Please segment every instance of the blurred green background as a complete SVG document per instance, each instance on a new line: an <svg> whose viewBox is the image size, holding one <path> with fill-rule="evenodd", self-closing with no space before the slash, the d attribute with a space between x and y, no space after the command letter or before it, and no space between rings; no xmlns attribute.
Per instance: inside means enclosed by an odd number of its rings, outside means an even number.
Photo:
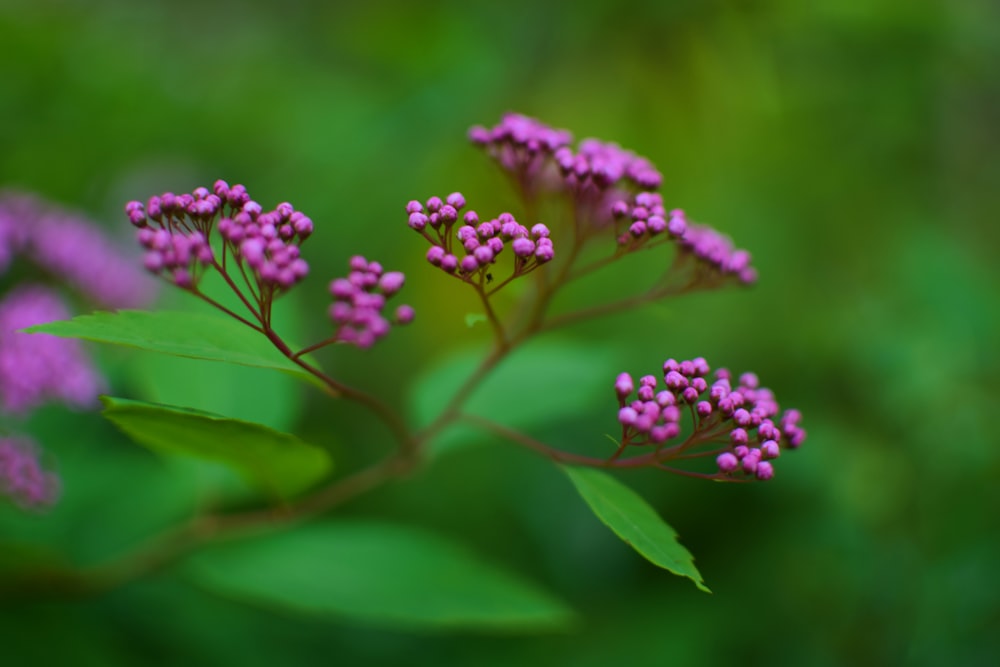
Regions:
<svg viewBox="0 0 1000 667"><path fill-rule="evenodd" d="M273 613L212 597L169 571L96 599L19 606L0 610L3 664L146 664L683 665L997 664L1000 621L998 443L990 415L1000 399L1000 272L996 258L1000 201L1000 8L990 1L780 0L577 3L563 7L519 0L475 8L469 2L65 2L6 0L0 7L0 184L31 190L91 215L126 237L123 202L166 190L184 191L221 177L244 184L265 207L286 199L316 220L318 232L306 247L313 276L287 304L287 327L309 340L324 329L325 283L358 251L409 273L407 295L419 322L365 354L339 349L325 358L342 376L402 402L416 378L466 344L485 344L486 331L463 324L474 297L423 264L424 244L405 227L404 202L461 189L474 209L491 214L518 206L496 168L466 143L465 129L514 109L585 136L614 140L652 159L665 175L664 200L730 234L753 254L762 279L754 289L697 295L564 332L551 340L581 346L580 363L646 374L672 355L757 372L785 406L801 408L810 438L800 452L782 458L773 483L723 486L644 471L626 477L678 531L715 594L710 596L646 563L598 523L551 465L510 445L466 449L443 458L416 477L353 502L341 513L409 521L467 542L573 603L585 618L577 634L535 637L406 633ZM87 564L119 552L199 502L200 473L139 451L98 418L52 407L27 425L44 444L65 479L65 502L49 515L27 516L0 507L0 537ZM333 450L348 469L382 447L379 428L283 379L170 362L98 349L118 394L192 404L286 426ZM612 406L583 405L535 433L564 448L601 439L613 425ZM632 275L610 272L594 293L628 291ZM237 396L213 390L234 382L247 389Z"/></svg>

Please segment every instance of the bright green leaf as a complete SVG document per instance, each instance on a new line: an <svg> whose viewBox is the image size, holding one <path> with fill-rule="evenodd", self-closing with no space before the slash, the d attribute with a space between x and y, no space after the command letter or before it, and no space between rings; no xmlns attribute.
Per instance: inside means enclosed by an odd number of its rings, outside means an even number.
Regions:
<svg viewBox="0 0 1000 667"><path fill-rule="evenodd" d="M180 454L222 463L240 473L252 483L277 496L286 498L307 488L329 473L331 462L325 450L305 443L294 436L255 423L237 420L187 408L161 405L111 397L102 397L105 407L103 414L136 442L159 452Z"/></svg>
<svg viewBox="0 0 1000 667"><path fill-rule="evenodd" d="M250 602L297 611L398 627L543 632L565 629L573 621L573 612L563 603L515 575L485 563L456 543L418 529L379 522L348 522L309 525L278 534L214 547L195 556L190 563L192 576L210 590Z"/></svg>
<svg viewBox="0 0 1000 667"><path fill-rule="evenodd" d="M652 563L673 573L691 579L700 590L710 593L694 564L692 554L677 541L677 534L638 494L607 473L597 469L562 466L580 494L597 517L619 537Z"/></svg>
<svg viewBox="0 0 1000 667"><path fill-rule="evenodd" d="M45 333L61 337L76 338L142 349L172 355L282 370L315 381L313 377L282 355L266 337L236 320L217 315L187 312L121 310L117 312L100 312L76 317L70 320L52 322L29 327L23 330L30 333Z"/></svg>
<svg viewBox="0 0 1000 667"><path fill-rule="evenodd" d="M524 429L576 417L583 406L595 405L608 396L616 374L615 355L566 339L531 344L517 350L504 360L476 387L463 405L463 412L493 419L511 427ZM430 423L440 412L444 404L469 376L483 358L483 350L472 348L448 357L413 383L410 395L410 409L416 420L422 424ZM433 440L430 448L432 456L489 439L481 430L461 423L450 427Z"/></svg>

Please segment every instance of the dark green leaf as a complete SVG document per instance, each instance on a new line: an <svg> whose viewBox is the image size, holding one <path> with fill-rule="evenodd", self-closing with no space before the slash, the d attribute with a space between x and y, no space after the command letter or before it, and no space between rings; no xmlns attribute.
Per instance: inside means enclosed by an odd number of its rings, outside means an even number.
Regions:
<svg viewBox="0 0 1000 667"><path fill-rule="evenodd" d="M265 336L234 320L218 315L188 312L122 310L117 312L100 312L76 317L70 320L52 322L29 327L23 330L30 333L45 333L62 337L76 338L142 349L171 355L283 370L314 381L313 377L282 355Z"/></svg>
<svg viewBox="0 0 1000 667"><path fill-rule="evenodd" d="M254 484L279 497L289 497L307 488L329 473L331 462L325 450L305 443L294 436L255 423L237 420L187 408L160 405L118 398L102 397L105 407L103 414L136 442L156 451L186 455L222 463L237 471Z"/></svg>
<svg viewBox="0 0 1000 667"><path fill-rule="evenodd" d="M700 590L710 593L694 564L692 554L677 541L677 534L638 494L607 473L597 469L562 466L577 490L597 517L616 534L650 562L673 573L691 579Z"/></svg>
<svg viewBox="0 0 1000 667"><path fill-rule="evenodd" d="M372 522L313 524L287 532L215 547L194 557L190 573L201 583L213 591L260 604L390 626L539 632L564 629L574 620L569 607L517 576L484 563L460 546L438 536L408 527Z"/></svg>

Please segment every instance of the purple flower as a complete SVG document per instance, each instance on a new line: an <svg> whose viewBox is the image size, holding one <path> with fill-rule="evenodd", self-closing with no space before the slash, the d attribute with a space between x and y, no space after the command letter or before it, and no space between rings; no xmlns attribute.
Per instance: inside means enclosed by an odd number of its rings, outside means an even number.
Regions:
<svg viewBox="0 0 1000 667"><path fill-rule="evenodd" d="M552 157L555 152L572 141L572 136L568 131L555 129L533 118L515 113L505 114L499 124L491 128L476 126L470 129L469 137L473 144L481 147L505 170L515 175L526 196L533 197L537 192L558 187L559 179Z"/></svg>
<svg viewBox="0 0 1000 667"><path fill-rule="evenodd" d="M579 192L587 190L604 191L618 184L624 188L635 187L644 190L654 190L660 187L663 178L650 161L614 143L606 142L591 138L581 141L575 154L569 147L559 148L554 157L567 184L571 189Z"/></svg>
<svg viewBox="0 0 1000 667"><path fill-rule="evenodd" d="M61 487L59 479L55 474L44 470L39 461L39 450L35 443L24 437L2 437L0 441L0 496L5 496L21 507L27 509L37 509L54 504L58 499Z"/></svg>
<svg viewBox="0 0 1000 667"><path fill-rule="evenodd" d="M731 387L732 375L725 369L718 369L712 385L704 378L711 370L703 357L690 360L667 359L663 365L663 390L654 376L643 376L637 391L630 375L624 372L616 378L614 386L619 406L618 421L622 428L621 445L656 447L656 456L650 460L650 464L662 464L675 459L690 460L714 455L718 472L707 477L720 480L743 479L767 480L774 476L773 460L779 457L783 447L798 447L804 439L806 433L798 426L801 416L795 409L781 413L771 390L760 386L756 375L749 373L741 375L737 387ZM681 421L686 412L692 423L687 436L675 443L682 431ZM636 400L629 400L635 391Z"/></svg>
<svg viewBox="0 0 1000 667"><path fill-rule="evenodd" d="M483 222L475 211L469 210L462 217L463 224L458 224L458 211L465 206L466 200L461 193L455 192L447 197L448 204L442 204L439 197L430 198L425 206L414 200L407 203L408 224L432 244L426 255L429 263L462 280L482 286L492 282L494 267L506 248L511 247L513 258L513 268L510 278L520 277L554 258L554 251L549 230L544 224L536 224L529 229L518 222L512 214L506 212L493 219ZM421 216L431 221L429 225L413 224L415 217L422 220ZM439 214L447 209L455 211L445 216ZM436 223L432 221L435 215L439 216Z"/></svg>
<svg viewBox="0 0 1000 667"><path fill-rule="evenodd" d="M272 297L293 287L308 275L308 265L300 255L300 246L313 232L313 221L285 201L269 211L251 199L243 185L231 186L222 180L215 182L212 192L201 186L190 194L176 195L170 192L150 198L146 205L138 201L127 202L125 211L131 223L138 228L137 239L146 252L144 263L148 270L183 288L196 289L205 270L236 264L237 269L231 276L245 281L250 291L257 295L262 309L266 309ZM216 228L223 240L221 257L216 257L211 240Z"/></svg>
<svg viewBox="0 0 1000 667"><path fill-rule="evenodd" d="M394 321L390 321L384 313L388 300L400 290L405 282L405 275L400 272L385 272L378 262L368 262L363 256L353 256L349 262L351 270L347 277L331 281L329 289L334 300L328 311L331 320L336 327L333 342L349 343L364 348L370 347L389 332L392 324L404 325L414 321L414 309L406 304L395 309Z"/></svg>
<svg viewBox="0 0 1000 667"><path fill-rule="evenodd" d="M0 303L0 411L23 414L50 400L58 400L75 407L85 408L93 406L104 383L88 359L78 341L49 335L20 333L19 329L56 320L68 319L69 314L57 293L45 287L29 285L19 287L8 293Z"/></svg>
<svg viewBox="0 0 1000 667"><path fill-rule="evenodd" d="M688 253L721 277L734 276L742 283L751 284L757 281L757 272L750 264L751 257L748 251L736 248L729 237L708 226L686 223L687 230L679 240L682 251ZM683 211L671 211L672 216L683 217Z"/></svg>
<svg viewBox="0 0 1000 667"><path fill-rule="evenodd" d="M55 276L91 300L106 308L124 308L137 307L149 302L154 294L154 284L135 268L133 259L109 240L97 225L78 214L51 205L30 194L0 193L0 274L16 255L23 255L41 269Z"/></svg>

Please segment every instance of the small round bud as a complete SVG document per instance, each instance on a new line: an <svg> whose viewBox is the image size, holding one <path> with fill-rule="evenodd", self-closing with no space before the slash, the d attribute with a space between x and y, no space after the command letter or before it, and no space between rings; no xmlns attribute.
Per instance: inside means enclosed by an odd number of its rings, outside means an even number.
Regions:
<svg viewBox="0 0 1000 667"><path fill-rule="evenodd" d="M400 305L395 312L395 318L397 323L404 325L412 322L415 316L415 311L410 305Z"/></svg>
<svg viewBox="0 0 1000 667"><path fill-rule="evenodd" d="M544 263L552 260L555 255L551 246L545 246L539 245L535 251L536 260L540 263Z"/></svg>
<svg viewBox="0 0 1000 667"><path fill-rule="evenodd" d="M720 471L724 473L729 473L735 471L739 465L739 461L735 455L728 452L724 452L717 457L716 460L717 465Z"/></svg>
<svg viewBox="0 0 1000 667"><path fill-rule="evenodd" d="M439 246L433 246L427 250L426 257L427 261L433 265L440 266L444 257L445 257L446 253L445 249Z"/></svg>
<svg viewBox="0 0 1000 667"><path fill-rule="evenodd" d="M635 409L629 407L624 407L619 410L618 421L622 424L628 426L635 424L639 416Z"/></svg>
<svg viewBox="0 0 1000 667"><path fill-rule="evenodd" d="M387 295L392 295L401 289L405 281L405 275L401 272L388 272L381 277L378 284L381 291Z"/></svg>
<svg viewBox="0 0 1000 667"><path fill-rule="evenodd" d="M631 375L627 373L621 373L617 378L615 382L615 390L619 398L623 399L630 395L634 392L634 384Z"/></svg>
<svg viewBox="0 0 1000 667"><path fill-rule="evenodd" d="M767 440L762 444L760 450L764 459L772 459L777 458L780 454L780 449L778 443L773 440Z"/></svg>
<svg viewBox="0 0 1000 667"><path fill-rule="evenodd" d="M548 228L544 224L538 223L531 228L531 235L537 238L542 238L549 237L550 233Z"/></svg>
<svg viewBox="0 0 1000 667"><path fill-rule="evenodd" d="M468 255L463 258L460 264L461 271L465 273L471 273L475 271L479 268L479 263L474 255Z"/></svg>

